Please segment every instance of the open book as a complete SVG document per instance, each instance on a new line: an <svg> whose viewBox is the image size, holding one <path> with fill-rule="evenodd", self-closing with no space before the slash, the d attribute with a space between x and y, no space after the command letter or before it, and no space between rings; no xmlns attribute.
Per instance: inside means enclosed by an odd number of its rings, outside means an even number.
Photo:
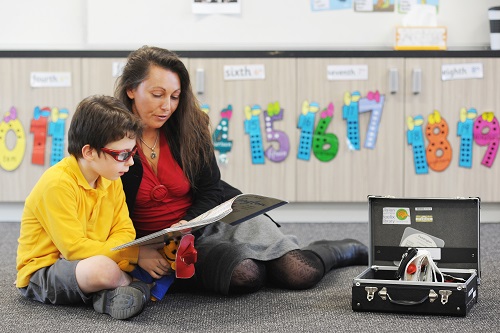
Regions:
<svg viewBox="0 0 500 333"><path fill-rule="evenodd" d="M112 250L119 250L131 246L153 244L167 242L171 239L179 237L188 234L216 221L220 221L228 224L235 225L288 203L289 202L283 200L256 194L240 194L191 220L183 225L164 229L159 231L113 248Z"/></svg>

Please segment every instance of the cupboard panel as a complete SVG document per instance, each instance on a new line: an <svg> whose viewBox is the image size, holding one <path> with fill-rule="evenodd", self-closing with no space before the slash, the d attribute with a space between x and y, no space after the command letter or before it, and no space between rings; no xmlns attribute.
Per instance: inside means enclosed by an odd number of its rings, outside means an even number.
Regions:
<svg viewBox="0 0 500 333"><path fill-rule="evenodd" d="M0 59L0 65L2 74L0 87L1 105L1 117L2 134L0 139L2 143L0 177L0 183L3 190L0 193L0 201L9 201L13 202L24 201L41 175L51 164L53 160L58 160L67 154L67 133L73 112L81 98L81 59L55 58L17 58L15 59ZM32 72L55 73L70 73L71 79L69 86L59 87L33 87L30 80ZM46 82L57 80L54 75L44 75ZM34 121L41 119L42 123ZM42 119L46 119L45 126Z"/></svg>
<svg viewBox="0 0 500 333"><path fill-rule="evenodd" d="M339 140L338 153L332 161L321 162L312 152L309 160L297 159L297 200L306 202L351 201L365 202L367 196L372 194L383 195L402 195L403 159L401 152L403 148L404 99L403 88L399 86L399 91L391 95L389 87L389 73L391 69L398 73L400 83L404 68L404 59L372 59L362 58L350 59L335 58L331 59L298 59L297 96L297 106L305 100L318 102L322 111L331 101L334 105L334 116L326 132L335 134ZM366 99L370 92L377 92L385 98L374 148L365 148L371 112L359 113L359 129L360 145L359 150L350 149L348 145L347 122L343 117L344 96L346 92L352 95L355 91L359 92L362 98ZM327 69L329 65L349 66L356 65L368 65L368 80L349 80L339 81L327 80ZM316 117L316 127L320 119L319 111ZM298 140L300 134L298 130L296 135Z"/></svg>
<svg viewBox="0 0 500 333"><path fill-rule="evenodd" d="M192 84L195 89L201 77L197 72L203 69L204 87L204 92L197 95L201 103L208 104L210 108L209 115L211 119L212 129L216 130L223 117L221 111L231 105L232 109L232 115L229 121L228 140L232 141L232 148L227 154L227 163L219 162L223 179L243 191L278 197L291 201L296 201L295 192L296 185L295 180L296 169L294 149L297 145L295 134L296 97L296 59L273 59L239 58L237 59L190 59L190 72L192 80ZM232 66L232 70L248 66L263 66L265 70L265 79L241 79L229 80L224 77L224 66ZM281 141L269 141L265 125L266 121L264 114L264 110L273 111L267 106L278 101L282 114L282 119L276 120L272 123L273 130L279 135ZM250 144L250 135L245 132L245 124L246 120L249 133L258 133L260 129L263 150L272 149L277 154L271 159L268 155L253 154L259 158L253 159ZM244 108L260 105L260 114L257 108L253 117L247 119ZM288 142L289 151L287 156L285 146ZM256 142L259 134L254 134L254 138ZM216 154L220 160L220 152L216 150ZM284 157L283 161L275 161Z"/></svg>
<svg viewBox="0 0 500 333"><path fill-rule="evenodd" d="M449 131L444 140L440 140L438 131L429 137L425 137L425 148L430 149L432 143L437 144L428 158L428 173L417 174L413 158L414 151L412 146L408 144L404 148L405 162L405 196L462 197L477 196L484 201L500 201L500 193L494 185L500 183L500 162L497 158L490 168L481 164L483 157L487 152L487 146L479 146L476 142L472 143L472 157L470 167L463 167L459 165L462 135L459 136L460 110L475 108L479 117L485 112L493 111L498 119L498 112L495 107L500 105L498 94L499 60L483 58L447 58L445 59L407 59L406 76L407 80L406 91L406 115L413 117L420 115L424 117L423 134L429 125L429 116L437 110L442 118L447 122ZM459 66L478 63L483 65L484 78L452 80L443 81L441 76L442 66L452 64ZM439 160L446 160L441 152L448 145L451 149L451 160L446 168L441 171L435 171L441 167L431 168L432 160L437 156ZM413 93L411 79L415 69L420 69L422 74L422 90L418 93ZM460 126L470 125L467 135L472 135L473 119ZM492 141L498 141L500 135L492 133ZM434 130L435 125L430 124Z"/></svg>

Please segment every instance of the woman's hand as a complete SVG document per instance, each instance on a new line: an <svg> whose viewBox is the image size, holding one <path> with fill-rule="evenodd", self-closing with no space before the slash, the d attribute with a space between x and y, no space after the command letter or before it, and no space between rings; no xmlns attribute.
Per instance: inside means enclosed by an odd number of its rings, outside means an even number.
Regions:
<svg viewBox="0 0 500 333"><path fill-rule="evenodd" d="M163 248L164 244L157 244L140 246L139 251L138 261L138 265L153 277L153 278L158 279L163 276L171 274L173 270L170 265L158 251Z"/></svg>
<svg viewBox="0 0 500 333"><path fill-rule="evenodd" d="M183 225L189 222L185 220L180 220L180 221L172 225L171 226L171 227L175 227Z"/></svg>

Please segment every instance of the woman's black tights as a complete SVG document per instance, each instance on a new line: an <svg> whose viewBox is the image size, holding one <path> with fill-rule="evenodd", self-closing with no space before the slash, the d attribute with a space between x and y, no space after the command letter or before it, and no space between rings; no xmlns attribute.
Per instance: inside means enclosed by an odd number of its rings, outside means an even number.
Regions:
<svg viewBox="0 0 500 333"><path fill-rule="evenodd" d="M258 290L268 282L280 288L299 290L302 289L308 289L314 286L321 280L324 275L324 267L320 258L314 253L310 251L294 250L287 253L281 257L267 262L258 261L250 259L246 259L236 266L231 277L229 292L230 294L243 293L250 293Z"/></svg>

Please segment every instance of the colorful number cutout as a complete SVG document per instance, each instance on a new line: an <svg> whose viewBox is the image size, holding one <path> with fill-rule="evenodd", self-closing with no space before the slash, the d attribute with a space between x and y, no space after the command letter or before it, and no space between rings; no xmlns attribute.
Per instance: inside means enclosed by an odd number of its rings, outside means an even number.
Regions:
<svg viewBox="0 0 500 333"><path fill-rule="evenodd" d="M251 107L246 105L244 112L246 120L244 122L245 133L249 134L250 140L250 145L252 160L253 164L265 164L265 157L264 153L262 136L261 132L259 116L262 111L260 105L255 105Z"/></svg>
<svg viewBox="0 0 500 333"><path fill-rule="evenodd" d="M487 146L487 150L482 160L481 164L487 167L491 167L493 164L497 154L500 141L499 123L493 112L485 112L479 117L477 117L474 123L474 138L476 143L481 146Z"/></svg>
<svg viewBox="0 0 500 333"><path fill-rule="evenodd" d="M426 155L429 167L433 170L439 172L445 170L450 165L452 157L452 149L447 137L449 130L448 124L444 118L442 118L439 112L436 109L428 118L428 123L425 134L429 143L426 150Z"/></svg>
<svg viewBox="0 0 500 333"><path fill-rule="evenodd" d="M374 92L370 91L366 98L359 99L359 113L371 112L371 114L368 126L364 147L370 149L374 149L378 135L379 127L382 115L383 107L385 100L385 96L380 94L378 91Z"/></svg>
<svg viewBox="0 0 500 333"><path fill-rule="evenodd" d="M41 109L37 106L34 110L33 118L30 125L30 133L33 133L33 145L32 160L32 164L41 165L43 166L45 163L45 152L46 146L47 130L49 121L49 117L51 112L50 108L46 107Z"/></svg>
<svg viewBox="0 0 500 333"><path fill-rule="evenodd" d="M360 150L359 118L359 109L358 104L361 97L360 92L356 91L351 94L347 91L344 95L343 119L346 120L347 130L347 134L348 146L350 150Z"/></svg>
<svg viewBox="0 0 500 333"><path fill-rule="evenodd" d="M313 153L319 160L323 162L327 162L335 158L338 152L339 141L337 136L332 133L326 133L326 130L333 118L334 108L333 103L330 103L327 108L322 111L320 115L320 119L313 136Z"/></svg>
<svg viewBox="0 0 500 333"><path fill-rule="evenodd" d="M17 117L17 111L13 106L0 123L0 167L7 171L12 171L19 167L23 159L26 147L26 139L24 129L21 123ZM16 141L11 150L7 145L7 134L11 131L15 134Z"/></svg>
<svg viewBox="0 0 500 333"><path fill-rule="evenodd" d="M213 134L214 149L219 151L219 155L218 159L220 163L224 164L228 163L227 153L231 151L233 143L229 138L228 134L229 128L229 122L232 116L232 105L228 105L226 109L221 110L221 119L215 130Z"/></svg>
<svg viewBox="0 0 500 333"><path fill-rule="evenodd" d="M473 144L473 134L474 120L477 116L477 110L473 108L466 110L466 108L462 108L460 111L460 120L458 123L457 134L460 138L460 146L459 167L472 168Z"/></svg>
<svg viewBox="0 0 500 333"><path fill-rule="evenodd" d="M413 152L413 158L414 162L415 170L417 174L428 174L428 166L425 149L425 145L422 126L424 122L424 118L420 115L415 116L407 118L407 124L408 128L407 133L407 140L408 144L412 146Z"/></svg>
<svg viewBox="0 0 500 333"><path fill-rule="evenodd" d="M315 102L309 103L308 101L304 101L302 107L302 113L299 117L297 127L301 130L299 142L298 153L297 158L303 160L310 160L310 153L312 145L315 121L315 116L319 109L319 104Z"/></svg>
<svg viewBox="0 0 500 333"><path fill-rule="evenodd" d="M58 162L64 157L65 127L65 122L69 115L68 109L51 108L51 121L48 126L48 135L52 136L52 146L50 160L50 166L54 165Z"/></svg>
<svg viewBox="0 0 500 333"><path fill-rule="evenodd" d="M279 102L278 102L268 104L268 109L264 112L265 124L267 141L272 142L274 141L278 143L278 149L276 149L272 146L268 147L265 151L265 155L270 161L275 162L280 162L284 161L287 157L289 153L290 146L288 137L286 133L282 131L273 129L273 125L274 121L283 120L284 110L280 108Z"/></svg>

